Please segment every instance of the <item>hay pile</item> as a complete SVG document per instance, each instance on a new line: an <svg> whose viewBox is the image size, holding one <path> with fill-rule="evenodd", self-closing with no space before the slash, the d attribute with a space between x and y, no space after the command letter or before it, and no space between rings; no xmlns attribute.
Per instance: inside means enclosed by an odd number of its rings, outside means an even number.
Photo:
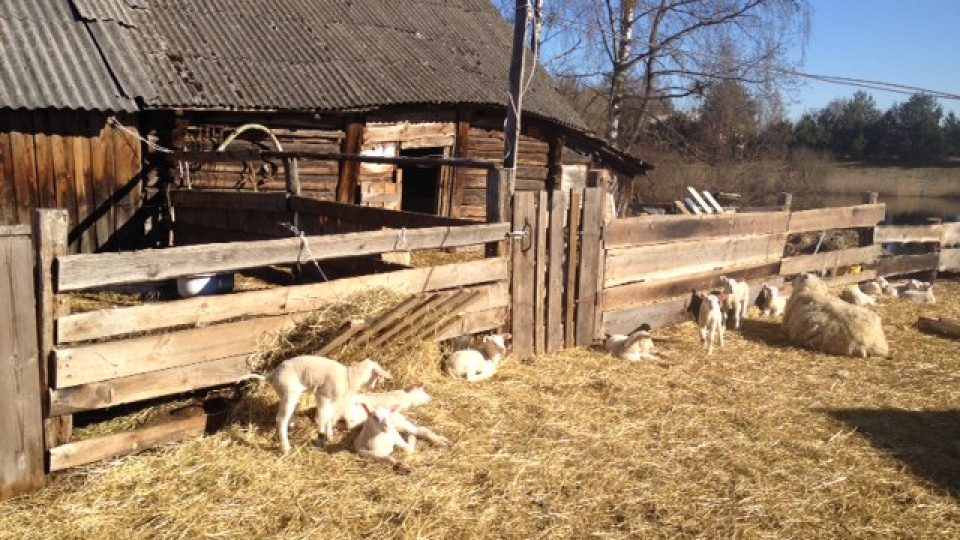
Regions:
<svg viewBox="0 0 960 540"><path fill-rule="evenodd" d="M960 364L956 342L919 334L913 327L918 315L960 317L960 302L925 307L894 301L881 308L894 357L865 360L832 357L787 347L772 323L750 319L743 336L729 331L727 348L706 360L691 323L656 333L670 368L616 361L594 351L574 350L538 358L530 365L508 359L494 380L472 386L442 377L435 345L381 359L398 377L397 386L423 379L436 401L410 415L455 442L447 451L423 444L414 456L399 456L414 470L410 476L395 476L387 466L363 461L339 444L325 452L310 445L314 434L307 411L299 411L291 455L279 458L273 425L276 398L269 389L256 388L233 414L231 425L215 436L57 476L49 487L32 496L0 505L0 536L15 538L215 538L238 537L326 538L745 537L887 537L957 538L960 534L958 462L960 434ZM960 284L938 285L939 298L957 298Z"/></svg>

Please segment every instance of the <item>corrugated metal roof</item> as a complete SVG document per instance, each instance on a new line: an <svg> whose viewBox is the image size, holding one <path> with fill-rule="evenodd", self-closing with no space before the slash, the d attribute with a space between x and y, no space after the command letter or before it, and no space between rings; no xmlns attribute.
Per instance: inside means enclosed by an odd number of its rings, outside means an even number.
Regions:
<svg viewBox="0 0 960 540"><path fill-rule="evenodd" d="M96 43L82 22L75 20L69 2L44 0L0 0L0 108L27 109L46 108L127 111L137 111L136 101L122 95L102 58Z"/></svg>
<svg viewBox="0 0 960 540"><path fill-rule="evenodd" d="M136 0L148 9L129 10L134 28L123 28L136 43L142 66L153 88L142 97L148 108L331 110L372 108L386 105L475 103L502 106L507 100L512 31L488 0L216 0ZM525 97L524 110L581 128L579 117L554 88L554 81L539 68Z"/></svg>

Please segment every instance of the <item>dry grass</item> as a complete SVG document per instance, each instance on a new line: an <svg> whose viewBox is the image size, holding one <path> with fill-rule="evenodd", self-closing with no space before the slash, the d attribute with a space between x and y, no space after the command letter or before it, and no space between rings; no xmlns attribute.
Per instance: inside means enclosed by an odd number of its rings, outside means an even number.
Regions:
<svg viewBox="0 0 960 540"><path fill-rule="evenodd" d="M532 365L508 360L494 380L471 387L440 375L437 349L430 345L381 360L398 375L397 386L422 378L436 400L411 416L455 442L447 451L425 445L404 460L414 470L410 476L396 476L385 465L365 462L339 445L326 451L313 447L309 416L301 409L293 435L295 451L279 458L272 424L276 399L268 389L258 388L234 411L229 427L215 436L59 475L40 493L0 505L0 536L12 538L372 538L697 537L726 538L955 538L960 537L960 363L956 342L919 334L913 327L918 315L960 317L960 300L933 306L917 306L894 301L881 308L894 353L891 358L864 360L824 356L786 346L773 323L751 319L742 335L728 331L728 346L709 360L702 354L692 323L657 332L670 368L620 362L593 351L574 350L538 358ZM958 298L960 283L939 285L939 298Z"/></svg>

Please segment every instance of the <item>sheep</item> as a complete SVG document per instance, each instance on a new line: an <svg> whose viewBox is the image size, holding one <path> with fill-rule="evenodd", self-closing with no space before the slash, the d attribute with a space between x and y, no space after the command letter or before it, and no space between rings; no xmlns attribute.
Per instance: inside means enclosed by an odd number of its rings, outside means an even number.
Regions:
<svg viewBox="0 0 960 540"><path fill-rule="evenodd" d="M367 417L360 432L354 440L354 448L359 456L390 462L395 467L399 467L399 462L391 455L397 446L410 454L414 451L416 438L411 434L405 439L401 436L394 422L394 415L400 407L380 408L371 410L365 405L361 405Z"/></svg>
<svg viewBox="0 0 960 540"><path fill-rule="evenodd" d="M649 360L656 361L660 359L656 356L656 349L650 334L651 327L647 324L643 324L634 332L629 335L615 334L608 336L605 342L605 349L614 356L618 358L634 362L642 360Z"/></svg>
<svg viewBox="0 0 960 540"><path fill-rule="evenodd" d="M787 301L787 297L782 295L778 286L763 283L757 300L757 304L762 314L769 317L783 316Z"/></svg>
<svg viewBox="0 0 960 540"><path fill-rule="evenodd" d="M316 422L322 440L328 441L332 439L335 422L338 412L343 410L345 397L349 394L358 392L365 387L373 387L379 378L392 379L391 375L376 362L369 358L348 367L334 360L318 356L299 356L283 361L267 378L279 396L280 402L276 418L276 425L279 435L282 453L287 454L290 449L288 431L290 421L295 412L301 396L307 390L313 392L317 399Z"/></svg>
<svg viewBox="0 0 960 540"><path fill-rule="evenodd" d="M721 305L726 299L726 294L719 296L702 292L696 294L700 301L698 320L698 324L700 332L701 342L706 344L708 348L708 355L712 355L714 345L715 337L719 337L719 344L722 349L724 346L724 334L725 330L723 322L724 320Z"/></svg>
<svg viewBox="0 0 960 540"><path fill-rule="evenodd" d="M722 283L724 292L726 293L722 308L725 322L728 311L733 311L733 327L738 330L741 325L741 321L746 317L750 294L749 284L745 282L738 282L736 279L723 276L720 279Z"/></svg>
<svg viewBox="0 0 960 540"><path fill-rule="evenodd" d="M936 304L936 299L933 292L932 286L928 286L922 290L916 290L910 289L906 290L901 293L901 298L913 303L922 304Z"/></svg>
<svg viewBox="0 0 960 540"><path fill-rule="evenodd" d="M456 351L446 358L444 363L446 372L453 377L463 378L470 382L477 382L491 378L496 372L507 352L506 341L512 338L511 334L484 336L481 343L481 351L474 349L467 349Z"/></svg>
<svg viewBox="0 0 960 540"><path fill-rule="evenodd" d="M933 285L929 282L923 282L915 279L911 279L901 288L902 292L909 291L924 291L929 290Z"/></svg>
<svg viewBox="0 0 960 540"><path fill-rule="evenodd" d="M416 406L426 405L432 401L432 397L427 393L422 383L417 383L402 390L374 393L356 393L349 396L349 404L344 410L340 411L340 415L337 419L337 426L341 425L347 430L351 430L365 421L367 416L362 407L364 405L371 409L397 407L400 412Z"/></svg>
<svg viewBox="0 0 960 540"><path fill-rule="evenodd" d="M866 357L873 356L888 356L889 350L879 315L866 308L849 304L831 294L821 279L811 274L804 274L793 280L793 292L787 304L782 324L783 331L793 343L830 354Z"/></svg>
<svg viewBox="0 0 960 540"><path fill-rule="evenodd" d="M870 306L876 304L876 299L872 296L863 292L857 285L850 285L841 291L841 298L845 301L857 306Z"/></svg>

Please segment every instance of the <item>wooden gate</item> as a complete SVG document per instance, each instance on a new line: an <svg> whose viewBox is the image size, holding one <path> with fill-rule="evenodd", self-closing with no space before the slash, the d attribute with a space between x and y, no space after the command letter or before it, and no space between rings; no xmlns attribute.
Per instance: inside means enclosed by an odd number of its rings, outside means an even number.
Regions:
<svg viewBox="0 0 960 540"><path fill-rule="evenodd" d="M593 342L597 328L597 317L601 313L598 294L602 272L601 241L603 225L603 188L597 187L576 191L519 191L514 194L512 204L512 327L514 353L522 359L533 355L556 351L562 347L588 346Z"/></svg>
<svg viewBox="0 0 960 540"><path fill-rule="evenodd" d="M0 500L31 491L44 483L44 450L37 331L34 295L34 250L28 226L0 227L0 327Z"/></svg>

